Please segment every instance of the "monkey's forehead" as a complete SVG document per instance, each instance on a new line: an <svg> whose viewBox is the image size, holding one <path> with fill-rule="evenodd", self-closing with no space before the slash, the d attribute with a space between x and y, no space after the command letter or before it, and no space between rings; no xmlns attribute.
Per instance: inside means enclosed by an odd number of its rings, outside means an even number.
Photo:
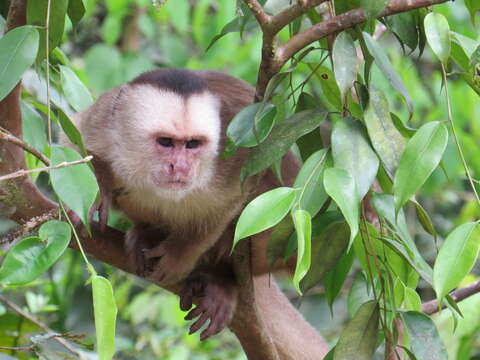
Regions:
<svg viewBox="0 0 480 360"><path fill-rule="evenodd" d="M129 128L133 128L142 132L171 134L177 137L188 138L201 136L211 139L214 143L218 141L221 127L220 112L220 101L216 96L207 91L192 94L186 98L174 92L144 83L131 86L124 93L122 103L119 107L118 115Z"/></svg>
<svg viewBox="0 0 480 360"><path fill-rule="evenodd" d="M193 71L184 69L172 68L167 69L162 69L146 72L138 76L129 83L132 85L150 85L158 88L161 90L169 91L183 97L188 97L194 94L198 94L207 91L208 87L208 82L198 75Z"/></svg>

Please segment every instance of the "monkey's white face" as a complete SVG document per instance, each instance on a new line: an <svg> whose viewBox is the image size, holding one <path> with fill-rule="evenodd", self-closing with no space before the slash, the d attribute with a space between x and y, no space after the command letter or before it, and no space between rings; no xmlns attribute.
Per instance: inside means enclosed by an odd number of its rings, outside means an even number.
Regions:
<svg viewBox="0 0 480 360"><path fill-rule="evenodd" d="M117 104L114 120L120 127L120 131L116 131L114 144L118 155L112 161L115 172L121 176L127 187L140 188L153 191L160 197L174 199L181 199L193 192L207 187L213 176L219 142L221 125L219 111L219 100L207 91L184 98L172 92L163 91L150 85L142 85L127 88L122 96L128 103Z"/></svg>

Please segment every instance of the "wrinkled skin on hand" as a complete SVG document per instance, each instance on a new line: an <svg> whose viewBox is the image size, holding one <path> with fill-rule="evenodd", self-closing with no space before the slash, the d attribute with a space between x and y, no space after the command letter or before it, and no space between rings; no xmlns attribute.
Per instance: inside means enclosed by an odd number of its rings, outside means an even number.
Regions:
<svg viewBox="0 0 480 360"><path fill-rule="evenodd" d="M205 271L195 271L185 281L184 286L180 294L180 306L183 311L191 310L184 319L191 320L197 318L191 326L189 333L191 334L197 331L209 321L207 326L200 335L200 339L204 340L213 335L218 333L230 324L236 307L238 292L235 280L230 269L224 267L220 267ZM194 303L197 305L192 309Z"/></svg>

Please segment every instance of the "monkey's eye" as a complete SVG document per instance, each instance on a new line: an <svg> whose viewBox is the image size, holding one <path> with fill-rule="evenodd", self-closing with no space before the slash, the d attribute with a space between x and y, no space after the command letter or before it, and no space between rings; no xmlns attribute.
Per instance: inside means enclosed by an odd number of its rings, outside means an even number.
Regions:
<svg viewBox="0 0 480 360"><path fill-rule="evenodd" d="M199 140L194 139L186 142L186 148L189 149L193 149L199 147L201 145L201 141Z"/></svg>
<svg viewBox="0 0 480 360"><path fill-rule="evenodd" d="M159 139L158 137L156 141L162 146L165 147L173 147L173 139L171 138L164 137L160 137Z"/></svg>

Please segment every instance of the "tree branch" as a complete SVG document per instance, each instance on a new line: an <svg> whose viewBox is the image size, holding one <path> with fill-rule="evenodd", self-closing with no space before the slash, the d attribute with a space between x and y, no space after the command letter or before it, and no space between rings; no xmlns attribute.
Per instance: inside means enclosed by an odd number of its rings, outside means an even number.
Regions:
<svg viewBox="0 0 480 360"><path fill-rule="evenodd" d="M455 302L459 302L475 294L480 293L480 280L476 281L464 287L458 289L454 291L449 294ZM422 311L429 315L433 314L439 311L439 309L437 300L432 300L422 304Z"/></svg>
<svg viewBox="0 0 480 360"><path fill-rule="evenodd" d="M284 26L284 21L292 20L312 7L323 2L319 0L311 0L307 2L302 1L283 11L270 19L270 24L266 26L262 27L263 33L263 37L262 58L257 79L256 100L258 101L262 100L269 81L297 52L314 42L331 35L365 22L367 18L363 9L354 9L317 24L306 30L294 36L289 40L276 48L275 45L275 34ZM448 0L392 0L388 6L378 15L379 18L447 2Z"/></svg>
<svg viewBox="0 0 480 360"><path fill-rule="evenodd" d="M9 209L9 218L20 223L46 212L56 209L57 205L42 194L33 183L29 177L22 177L0 182L0 202L2 207ZM22 138L22 127L20 105L20 95L21 85L17 84L10 94L0 101L0 127L8 130L10 134L20 139ZM0 174L8 174L26 168L23 153L23 149L9 142L0 142ZM10 6L6 23L6 31L9 31L16 27L25 25L26 21L26 0L12 0Z"/></svg>
<svg viewBox="0 0 480 360"><path fill-rule="evenodd" d="M67 167L85 163L92 160L93 156L88 156L84 158L76 161L68 162L63 162L56 165L33 169L29 170L21 169L13 173L7 174L3 176L0 176L0 182L6 180L24 176L33 173L45 171Z"/></svg>
<svg viewBox="0 0 480 360"><path fill-rule="evenodd" d="M36 157L40 160L46 165L48 166L50 165L50 161L42 154L22 140L6 132L0 130L0 140L7 141L20 147L24 150L30 153Z"/></svg>
<svg viewBox="0 0 480 360"><path fill-rule="evenodd" d="M317 41L327 36L344 30L365 22L367 19L364 10L359 8L351 10L315 25L308 29L294 36L288 41L278 48L278 59L280 67L284 65L294 54L313 42ZM377 16L379 18L430 6L443 3L450 0L392 0L388 6Z"/></svg>
<svg viewBox="0 0 480 360"><path fill-rule="evenodd" d="M270 23L268 29L271 33L276 34L283 28L295 19L309 11L311 9L327 1L328 0L303 0L305 1L298 0L295 4L272 17L271 16Z"/></svg>
<svg viewBox="0 0 480 360"><path fill-rule="evenodd" d="M260 3L256 0L244 0L245 3L250 9L254 15L262 29L264 29L269 25L270 21L270 16L266 14L263 8Z"/></svg>
<svg viewBox="0 0 480 360"><path fill-rule="evenodd" d="M0 301L4 303L8 307L19 314L19 315L40 327L40 328L48 333L56 333L45 324L40 321L33 316L29 314L24 311L17 305L6 298L0 294ZM70 351L75 354L79 355L77 351L74 346L72 346L69 342L64 339L60 337L54 336L55 340L61 344Z"/></svg>

